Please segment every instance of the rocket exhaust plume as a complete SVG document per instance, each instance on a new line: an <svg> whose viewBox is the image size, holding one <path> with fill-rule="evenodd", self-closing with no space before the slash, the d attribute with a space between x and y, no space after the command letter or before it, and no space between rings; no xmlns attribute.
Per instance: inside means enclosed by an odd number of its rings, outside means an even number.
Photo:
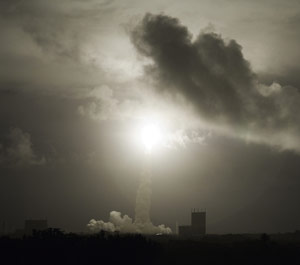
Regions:
<svg viewBox="0 0 300 265"><path fill-rule="evenodd" d="M152 195L151 184L151 176L150 165L151 161L150 159L150 155L147 155L145 161L146 159L145 163L141 177L139 187L137 191L136 199L135 212L135 223L138 224L143 224L150 223L151 196Z"/></svg>
<svg viewBox="0 0 300 265"><path fill-rule="evenodd" d="M151 200L151 196L152 192L151 187L151 154L149 153L145 155L145 161L136 197L135 214L135 218L134 222L127 214L122 217L121 212L113 211L110 214L109 222L105 222L101 220L97 220L93 219L87 224L88 229L92 232L98 232L102 230L112 232L118 231L122 233L130 233L153 234L171 234L172 230L168 227L162 224L157 226L153 225L150 218Z"/></svg>

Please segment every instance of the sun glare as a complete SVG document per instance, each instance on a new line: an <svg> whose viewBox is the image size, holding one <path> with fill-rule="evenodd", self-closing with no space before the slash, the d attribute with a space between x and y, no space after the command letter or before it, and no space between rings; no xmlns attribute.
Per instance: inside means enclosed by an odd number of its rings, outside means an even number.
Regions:
<svg viewBox="0 0 300 265"><path fill-rule="evenodd" d="M162 137L161 132L161 131L158 125L154 124L147 124L143 126L141 130L141 139L147 153L151 153L154 147L155 148L160 142Z"/></svg>

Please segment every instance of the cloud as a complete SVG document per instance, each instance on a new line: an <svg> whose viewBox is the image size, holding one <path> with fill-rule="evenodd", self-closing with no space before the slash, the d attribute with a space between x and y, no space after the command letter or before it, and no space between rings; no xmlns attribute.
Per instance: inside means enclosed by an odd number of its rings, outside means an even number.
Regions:
<svg viewBox="0 0 300 265"><path fill-rule="evenodd" d="M163 144L167 147L171 149L176 149L177 147L181 148L185 148L187 145L192 144L205 144L205 140L211 136L211 132L209 131L202 131L194 129L180 129L175 131L168 134Z"/></svg>
<svg viewBox="0 0 300 265"><path fill-rule="evenodd" d="M179 93L190 103L198 114L200 119L213 128L216 128L233 136L241 137L250 141L262 142L279 148L300 151L300 120L299 116L300 96L296 88L289 86L282 86L276 82L269 86L260 83L256 75L251 69L249 62L244 58L241 46L234 40L225 41L221 35L211 32L201 32L195 39L187 28L181 24L177 18L161 15L146 14L142 20L131 32L131 40L139 54L152 60L145 68L145 74L152 77L159 92L165 92L175 96Z"/></svg>
<svg viewBox="0 0 300 265"><path fill-rule="evenodd" d="M31 140L30 134L24 132L18 128L12 128L9 133L8 138L8 143L6 147L2 144L0 144L0 160L1 164L3 164L7 166L18 167L37 165L42 165L46 163L45 157L38 157L34 151Z"/></svg>
<svg viewBox="0 0 300 265"><path fill-rule="evenodd" d="M126 121L134 125L132 127L142 127L148 123L158 123L163 131L163 136L161 140L162 146L173 149L179 148L183 148L192 143L204 144L206 138L210 136L210 130L200 129L198 124L195 125L188 108L184 110L178 108L164 97L158 96L151 91L139 87L138 90L131 88L124 97L124 90L120 98L117 95L119 90L113 89L106 85L103 85L89 90L90 91L79 96L87 100L78 106L77 111L79 115L100 122L111 120L118 121ZM131 133L136 134L136 132Z"/></svg>
<svg viewBox="0 0 300 265"><path fill-rule="evenodd" d="M110 117L111 118L116 115L118 106L119 104L118 100L113 96L113 90L104 84L103 86L95 88L91 90L84 96L90 99L88 103L79 106L78 109L78 113L83 116L87 116L93 119L98 120L106 120Z"/></svg>
<svg viewBox="0 0 300 265"><path fill-rule="evenodd" d="M64 0L41 3L35 0L21 1L14 0L0 2L0 26L3 36L0 54L1 61L5 62L0 70L0 90L23 89L56 94L63 97L73 97L77 93L93 88L96 92L103 90L103 83L108 85L109 95L95 95L89 94L83 102L78 102L78 114L97 120L112 120L130 119L139 115L145 107L164 111L164 107L158 108L153 98L148 96L144 88L137 92L141 82L141 67L151 59L153 63L145 67L147 76L152 77L158 88L157 98L167 106L170 102L166 92L175 97L179 94L197 111L201 122L236 136L252 141L263 142L285 149L299 149L299 120L297 116L299 97L295 88L276 81L280 89L274 94L272 80L267 84L260 83L249 64L244 58L241 46L234 40L225 41L220 34L209 32L213 27L207 28L197 37L193 37L188 28L183 26L178 19L162 15L146 15L138 26L131 32L131 39L135 47L146 60L138 60L125 32L124 25L131 18L134 24L136 11L129 9L124 10L126 3L114 1L93 1L85 2ZM187 125L174 130L183 132L187 129L196 131L195 127ZM172 103L186 109L187 107L176 99ZM119 93L123 89L131 90L131 95ZM181 18L193 27L185 15ZM285 58L276 58L279 62ZM150 79L144 78L145 84ZM186 119L190 119L190 115L186 115ZM145 5L140 12L145 11ZM194 27L200 25L195 22ZM179 143L185 136L179 139Z"/></svg>
<svg viewBox="0 0 300 265"><path fill-rule="evenodd" d="M100 220L91 219L87 225L89 230L94 233L100 232L101 230L111 232L131 233L154 234L171 234L172 230L164 225L154 226L151 222L145 223L141 223L133 222L132 218L127 215L122 216L121 212L113 211L110 213L109 222L105 222Z"/></svg>
<svg viewBox="0 0 300 265"><path fill-rule="evenodd" d="M113 75L114 82L118 78L126 79L129 71L128 61L128 53L114 48L114 41L120 43L125 32L116 27L117 23L114 14L119 10L114 1L87 1L83 2L66 0L60 1L42 2L34 0L22 1L12 0L14 1L0 1L0 28L3 40L0 50L0 58L4 63L0 68L0 89L7 89L8 84L18 89L49 91L49 93L67 93L72 94L75 90L79 90L83 87L92 87L100 84ZM118 72L122 63L122 74L118 74L117 78L115 73ZM124 47L130 45L127 38L127 43L118 46Z"/></svg>

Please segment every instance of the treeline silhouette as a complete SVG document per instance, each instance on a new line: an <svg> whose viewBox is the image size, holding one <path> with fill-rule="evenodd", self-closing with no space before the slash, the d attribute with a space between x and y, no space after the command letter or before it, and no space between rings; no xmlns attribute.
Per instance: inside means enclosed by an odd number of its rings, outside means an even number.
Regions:
<svg viewBox="0 0 300 265"><path fill-rule="evenodd" d="M206 236L201 238L181 238L177 236L165 236L161 235L153 236L144 236L136 234L124 234L100 232L101 233L90 235L82 235L71 233L65 233L58 229L51 228L43 231L34 231L31 236L23 236L23 238L16 238L4 237L0 238L0 264L109 264L185 264L183 265L193 264L300 264L300 240L284 240L284 237L274 240L266 234L253 238L243 235Z"/></svg>

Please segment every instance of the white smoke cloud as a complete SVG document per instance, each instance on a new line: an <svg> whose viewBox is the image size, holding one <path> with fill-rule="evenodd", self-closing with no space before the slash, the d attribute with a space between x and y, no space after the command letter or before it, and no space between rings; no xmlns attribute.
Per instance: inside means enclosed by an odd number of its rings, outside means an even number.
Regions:
<svg viewBox="0 0 300 265"><path fill-rule="evenodd" d="M145 223L139 223L133 222L132 218L127 215L122 216L121 212L112 211L111 210L108 223L103 221L99 220L91 219L87 225L88 229L93 233L96 233L102 231L113 232L130 233L153 234L171 234L172 232L170 228L164 225L154 226L151 222Z"/></svg>
<svg viewBox="0 0 300 265"><path fill-rule="evenodd" d="M118 231L128 233L132 233L136 230L133 223L131 218L127 215L122 216L120 212L115 211L111 211L109 219L109 222L105 222L101 220L98 220L98 221L94 219L90 220L90 221L87 226L91 232L98 232L102 230L112 232Z"/></svg>
<svg viewBox="0 0 300 265"><path fill-rule="evenodd" d="M136 197L135 214L135 219L134 221L127 215L122 216L121 212L113 211L110 214L109 221L105 222L101 220L97 220L93 219L87 224L88 229L92 232L98 232L102 230L110 232L132 233L151 234L171 234L172 230L168 227L162 224L157 226L153 225L150 219L151 197L152 192L151 187L151 166L150 155L147 154L144 169L142 173L139 187L137 193Z"/></svg>

